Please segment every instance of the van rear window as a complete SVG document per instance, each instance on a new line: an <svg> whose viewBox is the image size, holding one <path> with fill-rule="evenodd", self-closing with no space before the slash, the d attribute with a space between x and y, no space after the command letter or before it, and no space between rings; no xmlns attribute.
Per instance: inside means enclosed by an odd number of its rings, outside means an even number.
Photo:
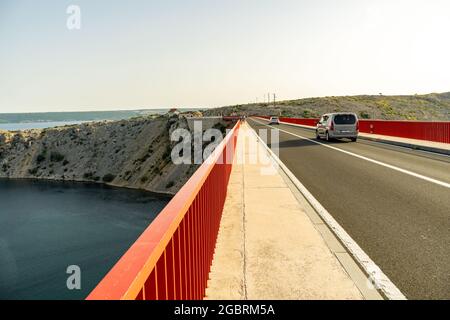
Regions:
<svg viewBox="0 0 450 320"><path fill-rule="evenodd" d="M334 118L334 123L338 125L342 125L347 124L351 125L356 123L356 118L354 115L350 114L345 114L341 115L336 115Z"/></svg>

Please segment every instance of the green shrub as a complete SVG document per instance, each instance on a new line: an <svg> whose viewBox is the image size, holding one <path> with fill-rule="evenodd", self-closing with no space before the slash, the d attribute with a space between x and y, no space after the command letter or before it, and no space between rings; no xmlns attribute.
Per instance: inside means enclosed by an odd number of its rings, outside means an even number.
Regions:
<svg viewBox="0 0 450 320"><path fill-rule="evenodd" d="M144 176L142 177L141 177L140 181L143 183L147 182L149 180L148 176Z"/></svg>
<svg viewBox="0 0 450 320"><path fill-rule="evenodd" d="M171 181L167 183L166 188L170 188L174 186L174 182L172 181Z"/></svg>
<svg viewBox="0 0 450 320"><path fill-rule="evenodd" d="M171 156L171 150L170 146L168 146L162 156L162 158L166 160L170 158Z"/></svg>
<svg viewBox="0 0 450 320"><path fill-rule="evenodd" d="M28 172L32 175L36 175L38 171L38 168L32 168L34 169L29 169Z"/></svg>
<svg viewBox="0 0 450 320"><path fill-rule="evenodd" d="M64 160L65 156L57 152L51 152L50 159L53 162L60 162Z"/></svg>
<svg viewBox="0 0 450 320"><path fill-rule="evenodd" d="M94 173L90 172L86 172L85 174L84 172L83 178L85 179L92 180L94 176Z"/></svg>
<svg viewBox="0 0 450 320"><path fill-rule="evenodd" d="M113 181L114 180L116 176L112 174L107 174L103 176L103 182L104 182L108 183Z"/></svg>
<svg viewBox="0 0 450 320"><path fill-rule="evenodd" d="M63 162L63 166L65 166L70 163L69 162L68 160L64 160Z"/></svg>
<svg viewBox="0 0 450 320"><path fill-rule="evenodd" d="M38 155L36 159L37 163L39 164L43 162L44 160L45 162L46 157L44 153L42 153Z"/></svg>
<svg viewBox="0 0 450 320"><path fill-rule="evenodd" d="M363 119L370 119L370 117L369 113L365 111L361 111L360 114L360 118Z"/></svg>

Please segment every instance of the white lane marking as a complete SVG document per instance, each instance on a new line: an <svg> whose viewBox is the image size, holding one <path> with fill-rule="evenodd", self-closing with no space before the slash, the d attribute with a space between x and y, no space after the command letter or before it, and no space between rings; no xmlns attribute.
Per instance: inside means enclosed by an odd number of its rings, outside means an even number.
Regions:
<svg viewBox="0 0 450 320"><path fill-rule="evenodd" d="M309 191L271 150L267 145L258 135L253 128L250 127L252 132L270 155L272 160L278 164L296 187L303 195L325 222L363 269L373 283L374 287L382 291L385 296L391 300L406 300L406 297L402 293L395 285L383 272L376 264L338 223L332 216Z"/></svg>
<svg viewBox="0 0 450 320"><path fill-rule="evenodd" d="M368 161L372 163L386 167L391 169L429 182L448 188L450 188L450 183L448 183L429 177L420 174L404 169L370 158L348 151L314 140L304 137L282 129L277 128L277 130L281 131L286 133L300 138L323 146L355 157L361 159ZM273 128L273 127L259 121L255 119L251 119L258 123L268 127Z"/></svg>

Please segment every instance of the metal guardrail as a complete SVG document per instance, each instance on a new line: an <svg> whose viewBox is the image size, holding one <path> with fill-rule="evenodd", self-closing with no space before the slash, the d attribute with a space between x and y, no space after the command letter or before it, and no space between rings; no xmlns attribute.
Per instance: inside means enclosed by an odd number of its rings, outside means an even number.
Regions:
<svg viewBox="0 0 450 320"><path fill-rule="evenodd" d="M215 152L199 168L137 240L90 294L86 299L90 300L185 300L200 299L204 297L211 265L231 171L240 122L238 122L217 147Z"/></svg>
<svg viewBox="0 0 450 320"><path fill-rule="evenodd" d="M402 121L380 120L360 120L360 132L383 135L406 138L422 140L445 143L450 143L450 122L436 121Z"/></svg>

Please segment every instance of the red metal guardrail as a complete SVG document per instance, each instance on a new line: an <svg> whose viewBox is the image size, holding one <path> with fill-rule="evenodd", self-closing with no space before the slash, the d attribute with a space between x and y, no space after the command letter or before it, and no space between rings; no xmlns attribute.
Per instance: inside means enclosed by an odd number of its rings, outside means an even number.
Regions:
<svg viewBox="0 0 450 320"><path fill-rule="evenodd" d="M413 121L401 121L379 120L360 120L360 132L383 135L406 138L424 140L445 143L450 143L450 122Z"/></svg>
<svg viewBox="0 0 450 320"><path fill-rule="evenodd" d="M390 136L422 140L446 143L450 143L450 122L417 121L403 121L381 120L365 120L359 119L359 132L366 133ZM280 121L288 123L309 126L315 126L319 119L309 118L293 118L279 117ZM269 119L269 116L257 116L261 118Z"/></svg>
<svg viewBox="0 0 450 320"><path fill-rule="evenodd" d="M90 294L87 300L198 300L204 297L226 195L228 182L230 176L240 122L238 122L221 143L216 147L216 151L199 168L137 240Z"/></svg>

